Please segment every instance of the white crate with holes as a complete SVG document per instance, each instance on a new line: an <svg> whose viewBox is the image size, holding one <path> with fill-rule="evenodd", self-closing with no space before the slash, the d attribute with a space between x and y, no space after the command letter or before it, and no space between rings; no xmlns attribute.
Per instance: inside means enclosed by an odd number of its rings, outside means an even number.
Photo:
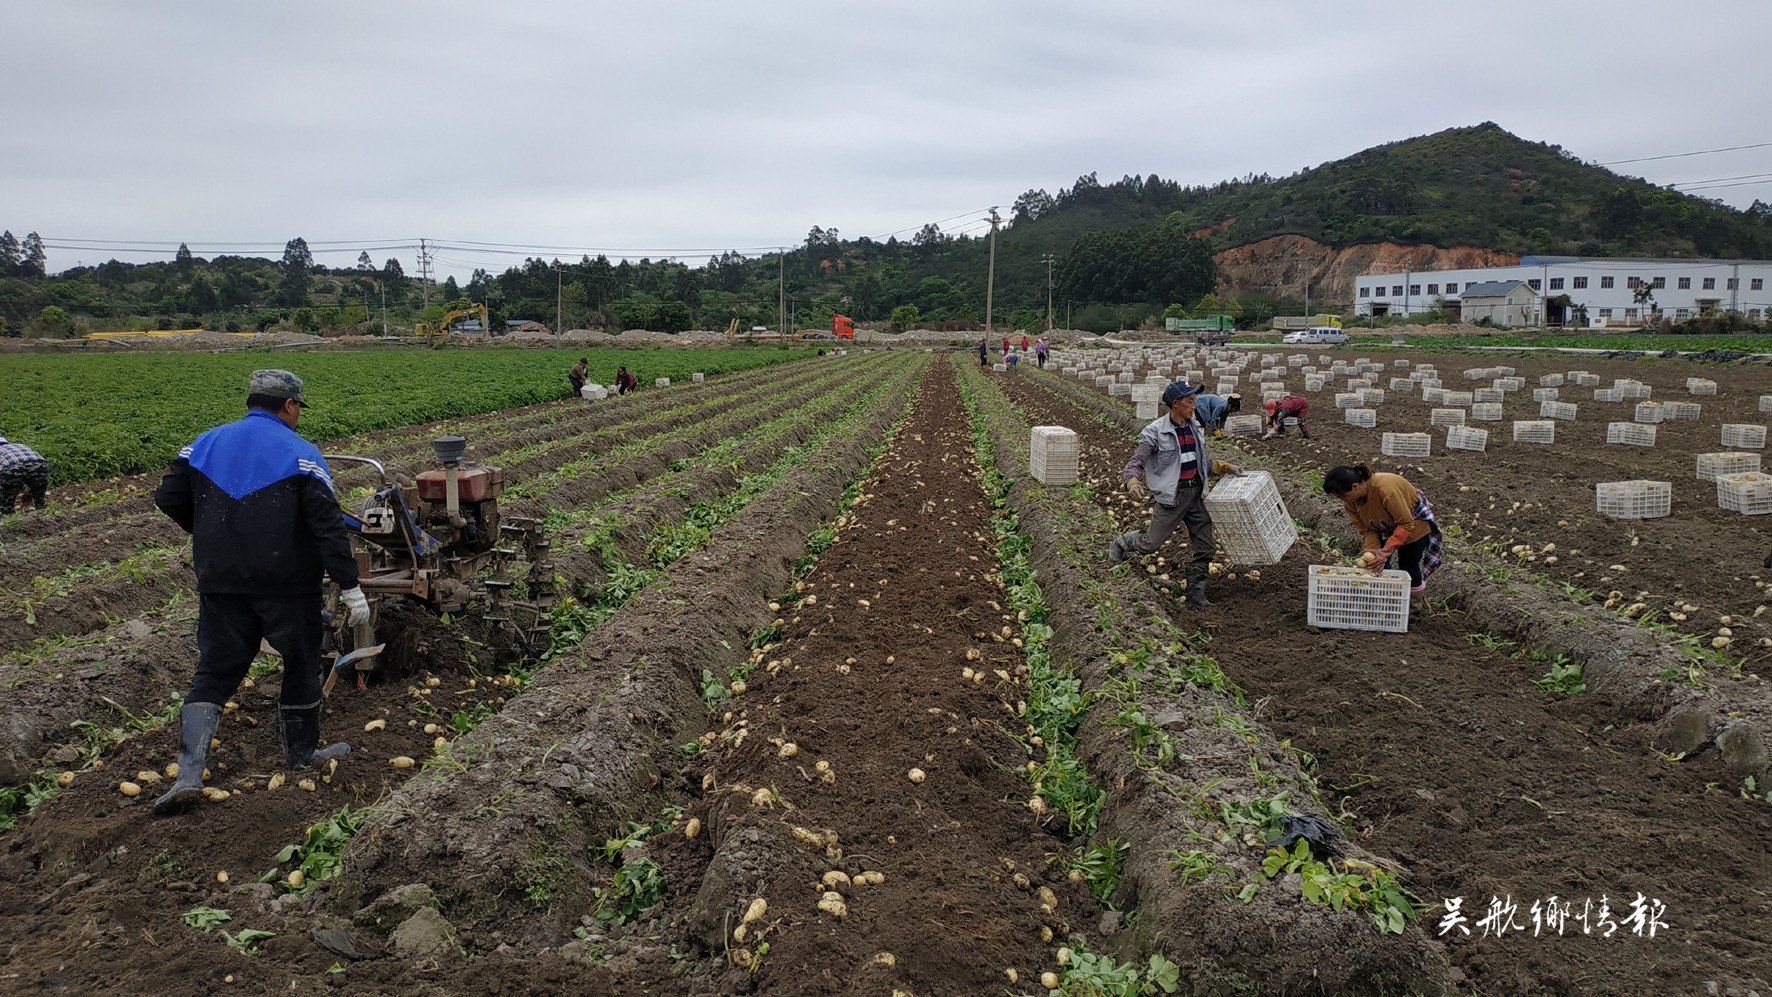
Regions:
<svg viewBox="0 0 1772 997"><path fill-rule="evenodd" d="M1094 378L1095 387L1104 388L1116 383L1112 376L1101 375ZM994 365L993 369L1001 368L1005 365Z"/></svg>
<svg viewBox="0 0 1772 997"><path fill-rule="evenodd" d="M1263 419L1262 415L1248 414L1246 415L1231 415L1226 418L1224 425L1225 432L1229 436L1242 437L1257 437L1261 436Z"/></svg>
<svg viewBox="0 0 1772 997"><path fill-rule="evenodd" d="M1721 428L1721 442L1723 446L1750 449L1764 449L1767 431L1765 425L1741 424L1723 424Z"/></svg>
<svg viewBox="0 0 1772 997"><path fill-rule="evenodd" d="M1470 418L1474 421L1500 421L1502 417L1502 405L1498 403L1482 402L1473 402L1470 411Z"/></svg>
<svg viewBox="0 0 1772 997"><path fill-rule="evenodd" d="M1665 420L1665 408L1660 402L1652 401L1642 401L1635 405L1633 418L1635 422L1646 424L1656 424Z"/></svg>
<svg viewBox="0 0 1772 997"><path fill-rule="evenodd" d="M1577 386L1587 388L1594 388L1599 385L1600 379L1598 375L1586 373L1579 373L1574 375L1574 380Z"/></svg>
<svg viewBox="0 0 1772 997"><path fill-rule="evenodd" d="M1653 390L1651 386L1639 384L1620 386L1615 385L1615 389L1619 391L1621 400L1645 400L1651 398Z"/></svg>
<svg viewBox="0 0 1772 997"><path fill-rule="evenodd" d="M1619 402L1623 400L1622 393L1617 389L1600 389L1596 388L1593 393L1594 400L1598 402Z"/></svg>
<svg viewBox="0 0 1772 997"><path fill-rule="evenodd" d="M1463 371L1463 377L1467 380L1487 380L1492 379L1494 375L1491 368L1470 368Z"/></svg>
<svg viewBox="0 0 1772 997"><path fill-rule="evenodd" d="M1555 440L1555 422L1548 420L1515 420L1513 424L1513 441L1518 442L1546 444L1553 444Z"/></svg>
<svg viewBox="0 0 1772 997"><path fill-rule="evenodd" d="M1478 388L1471 391L1473 404L1484 403L1492 403L1499 404L1505 400L1505 393L1498 389L1490 388Z"/></svg>
<svg viewBox="0 0 1772 997"><path fill-rule="evenodd" d="M1447 406L1453 406L1468 407L1474 400L1474 391L1463 391L1443 390L1440 395L1440 404Z"/></svg>
<svg viewBox="0 0 1772 997"><path fill-rule="evenodd" d="M1227 563L1257 566L1277 564L1297 539L1297 529L1269 472L1259 471L1216 479L1204 502L1218 543L1225 549Z"/></svg>
<svg viewBox="0 0 1772 997"><path fill-rule="evenodd" d="M1309 392L1314 392L1321 391L1327 383L1326 379L1322 377L1312 376L1305 377L1305 390Z"/></svg>
<svg viewBox="0 0 1772 997"><path fill-rule="evenodd" d="M1558 398L1560 389L1555 387L1543 387L1533 389L1532 393L1532 397L1535 402L1555 401Z"/></svg>
<svg viewBox="0 0 1772 997"><path fill-rule="evenodd" d="M1320 565L1309 565L1307 600L1307 621L1309 625L1322 628L1347 629L1400 633L1407 633L1410 604L1410 579L1405 571L1390 569L1376 575L1364 568Z"/></svg>
<svg viewBox="0 0 1772 997"><path fill-rule="evenodd" d="M1431 457L1432 436L1427 433L1403 433L1387 432L1382 435L1381 446L1381 453L1387 456L1404 457Z"/></svg>
<svg viewBox="0 0 1772 997"><path fill-rule="evenodd" d="M1758 472L1743 472L1738 474L1720 475L1716 480L1718 508L1746 515L1761 515L1772 513L1772 476Z"/></svg>
<svg viewBox="0 0 1772 997"><path fill-rule="evenodd" d="M1374 405L1381 404L1385 401L1386 393L1385 389L1371 388L1363 388L1358 391L1358 404L1363 407L1369 407Z"/></svg>
<svg viewBox="0 0 1772 997"><path fill-rule="evenodd" d="M1308 355L1300 354L1293 354L1286 358L1287 365L1291 367L1299 367L1309 363Z"/></svg>
<svg viewBox="0 0 1772 997"><path fill-rule="evenodd" d="M1466 411L1462 408L1432 408L1430 416L1430 426L1435 427L1464 425L1466 420Z"/></svg>
<svg viewBox="0 0 1772 997"><path fill-rule="evenodd" d="M1339 408L1346 409L1354 407L1358 401L1358 394L1354 392L1341 392L1335 394L1335 405Z"/></svg>
<svg viewBox="0 0 1772 997"><path fill-rule="evenodd" d="M1446 392L1443 388L1438 387L1422 388L1421 397L1423 402L1430 405L1441 404Z"/></svg>
<svg viewBox="0 0 1772 997"><path fill-rule="evenodd" d="M698 372L696 373L692 373L692 383L704 383L704 374Z"/></svg>
<svg viewBox="0 0 1772 997"><path fill-rule="evenodd" d="M1717 394L1717 383L1713 380L1698 378L1688 378L1686 386L1690 395L1709 395L1713 396Z"/></svg>
<svg viewBox="0 0 1772 997"><path fill-rule="evenodd" d="M1031 476L1041 483L1051 485L1068 485L1078 481L1080 441L1075 431L1059 426L1034 426L1031 431L1029 458Z"/></svg>
<svg viewBox="0 0 1772 997"><path fill-rule="evenodd" d="M1758 410L1763 413L1772 412L1772 395L1759 395Z"/></svg>
<svg viewBox="0 0 1772 997"><path fill-rule="evenodd" d="M1135 402L1158 401L1165 386L1157 384L1135 384L1130 386L1130 397Z"/></svg>
<svg viewBox="0 0 1772 997"><path fill-rule="evenodd" d="M655 378L655 387L660 388L669 387L671 383L669 378Z"/></svg>
<svg viewBox="0 0 1772 997"><path fill-rule="evenodd" d="M1348 390L1353 391L1357 391L1361 389L1371 388L1375 386L1372 380L1368 378L1350 378L1347 383Z"/></svg>
<svg viewBox="0 0 1772 997"><path fill-rule="evenodd" d="M1493 381L1491 386L1506 392L1521 391L1525 386L1525 379L1517 376L1500 376Z"/></svg>
<svg viewBox="0 0 1772 997"><path fill-rule="evenodd" d="M1568 402L1546 401L1540 404L1540 417L1545 418L1571 422L1577 418L1577 404Z"/></svg>
<svg viewBox="0 0 1772 997"><path fill-rule="evenodd" d="M1108 385L1108 394L1112 397L1130 397L1131 391L1134 385L1123 382L1115 382Z"/></svg>
<svg viewBox="0 0 1772 997"><path fill-rule="evenodd" d="M1204 381L1204 374L1201 370L1195 369L1190 369L1185 372L1184 379L1191 384L1196 384Z"/></svg>
<svg viewBox="0 0 1772 997"><path fill-rule="evenodd" d="M1703 453L1696 455L1696 476L1698 480L1714 481L1722 475L1761 471L1762 454L1733 451L1723 452Z"/></svg>
<svg viewBox="0 0 1772 997"><path fill-rule="evenodd" d="M1671 482L1644 480L1596 483L1596 511L1612 519L1643 519L1668 517L1671 513Z"/></svg>
<svg viewBox="0 0 1772 997"><path fill-rule="evenodd" d="M1443 389L1443 384L1441 380L1431 375L1423 378L1418 382L1421 389L1425 392L1429 390L1439 390Z"/></svg>
<svg viewBox="0 0 1772 997"><path fill-rule="evenodd" d="M1261 399L1264 403L1271 400L1276 401L1284 398L1292 394L1283 386L1276 386L1272 387L1263 387L1261 394Z"/></svg>
<svg viewBox="0 0 1772 997"><path fill-rule="evenodd" d="M1391 377L1389 380L1389 390L1396 391L1412 392L1417 385L1412 379L1405 377Z"/></svg>
<svg viewBox="0 0 1772 997"><path fill-rule="evenodd" d="M1561 386L1564 382L1564 376L1560 374L1548 374L1540 376L1538 383L1542 387L1554 387Z"/></svg>
<svg viewBox="0 0 1772 997"><path fill-rule="evenodd" d="M1159 415L1159 401L1152 400L1135 402L1135 417L1144 420L1154 420Z"/></svg>
<svg viewBox="0 0 1772 997"><path fill-rule="evenodd" d="M1223 396L1238 393L1238 385L1233 382L1219 381L1215 386L1214 393Z"/></svg>
<svg viewBox="0 0 1772 997"><path fill-rule="evenodd" d="M1608 425L1606 443L1650 447L1655 445L1658 426L1651 424L1642 424L1631 422L1610 422Z"/></svg>
<svg viewBox="0 0 1772 997"><path fill-rule="evenodd" d="M1664 402L1664 421L1678 420L1687 421L1695 421L1699 419L1702 411L1702 404L1695 402L1671 402Z"/></svg>
<svg viewBox="0 0 1772 997"><path fill-rule="evenodd" d="M1132 383L1135 379L1135 374L1128 372L1122 372L1116 375L1117 381L1123 383Z"/></svg>
<svg viewBox="0 0 1772 997"><path fill-rule="evenodd" d="M1479 452L1485 452L1489 430L1458 426L1447 427L1446 448Z"/></svg>
<svg viewBox="0 0 1772 997"><path fill-rule="evenodd" d="M1346 412L1346 424L1362 428L1375 428L1377 423L1377 414L1375 409L1367 408L1348 408Z"/></svg>
<svg viewBox="0 0 1772 997"><path fill-rule="evenodd" d="M1008 368L1007 364L993 364L992 369L995 372L1006 372ZM1111 381L1109 387L1112 387Z"/></svg>

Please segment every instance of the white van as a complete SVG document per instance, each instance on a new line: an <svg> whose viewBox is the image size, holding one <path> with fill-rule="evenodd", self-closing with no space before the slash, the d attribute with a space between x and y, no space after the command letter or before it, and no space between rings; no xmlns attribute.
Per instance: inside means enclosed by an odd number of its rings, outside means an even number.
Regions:
<svg viewBox="0 0 1772 997"><path fill-rule="evenodd" d="M1315 326L1310 328L1289 333L1282 339L1285 344L1306 344L1340 345L1348 343L1348 337L1342 329L1331 326Z"/></svg>

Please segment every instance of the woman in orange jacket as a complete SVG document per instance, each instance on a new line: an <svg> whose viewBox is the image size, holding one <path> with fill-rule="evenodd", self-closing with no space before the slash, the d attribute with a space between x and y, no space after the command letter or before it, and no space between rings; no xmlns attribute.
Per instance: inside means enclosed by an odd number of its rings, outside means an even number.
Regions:
<svg viewBox="0 0 1772 997"><path fill-rule="evenodd" d="M1365 551L1372 556L1368 565L1375 575L1388 568L1394 555L1400 567L1410 575L1412 595L1423 592L1426 579L1443 561L1443 538L1431 507L1424 494L1400 475L1371 471L1364 465L1334 467L1325 476L1323 488L1326 494L1340 498L1350 519L1361 535Z"/></svg>

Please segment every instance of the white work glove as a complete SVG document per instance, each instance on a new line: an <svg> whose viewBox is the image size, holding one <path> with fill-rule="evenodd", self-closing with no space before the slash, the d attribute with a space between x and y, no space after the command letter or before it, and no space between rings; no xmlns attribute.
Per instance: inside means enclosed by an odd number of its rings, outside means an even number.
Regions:
<svg viewBox="0 0 1772 997"><path fill-rule="evenodd" d="M1125 485L1126 489L1133 498L1142 500L1147 496L1148 492L1146 488L1138 478L1127 479Z"/></svg>
<svg viewBox="0 0 1772 997"><path fill-rule="evenodd" d="M347 611L347 624L353 627L369 623L370 618L370 608L366 598L360 587L354 587L340 591L341 600Z"/></svg>

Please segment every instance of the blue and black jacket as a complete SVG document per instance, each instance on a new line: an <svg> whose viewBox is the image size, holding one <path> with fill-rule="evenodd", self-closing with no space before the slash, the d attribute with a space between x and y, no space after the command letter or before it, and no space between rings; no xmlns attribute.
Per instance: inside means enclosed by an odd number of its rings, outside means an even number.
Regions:
<svg viewBox="0 0 1772 997"><path fill-rule="evenodd" d="M192 535L198 590L203 593L295 596L319 593L323 573L347 590L358 585L357 567L327 466L319 451L270 412L251 409L244 419L213 429L180 451L155 493L155 505Z"/></svg>

